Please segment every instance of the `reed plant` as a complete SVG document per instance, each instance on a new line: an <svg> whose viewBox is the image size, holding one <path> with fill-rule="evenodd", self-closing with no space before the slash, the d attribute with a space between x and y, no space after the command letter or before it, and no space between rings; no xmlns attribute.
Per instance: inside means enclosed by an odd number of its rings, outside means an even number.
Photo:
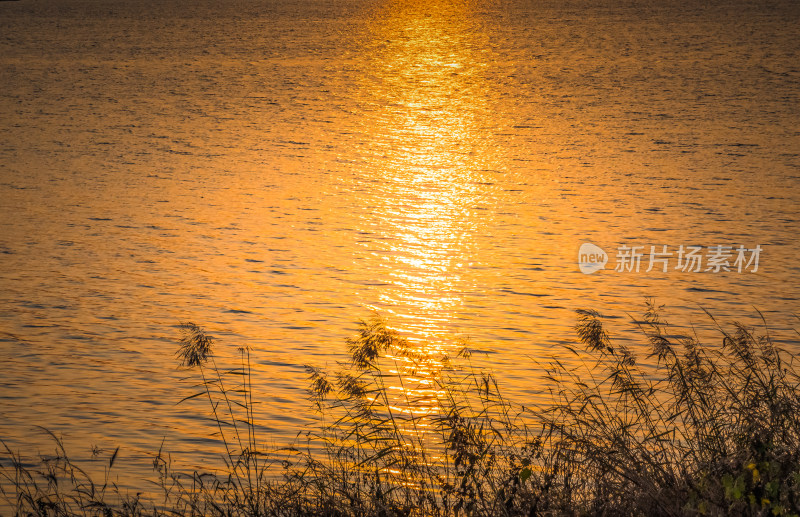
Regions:
<svg viewBox="0 0 800 517"><path fill-rule="evenodd" d="M115 463L120 448L114 451L107 460L102 481L97 481L68 456L61 438L51 431L40 428L51 437L54 444L54 453L40 456L38 463L30 463L2 442L6 454L0 466L0 495L6 504L0 507L18 516L68 516L103 517L115 515L143 515L144 506L140 502L138 497L120 497L120 490L110 477L110 472Z"/></svg>
<svg viewBox="0 0 800 517"><path fill-rule="evenodd" d="M660 317L661 310L650 301L642 319L635 321L644 339L640 347L628 347L610 337L600 315L592 310L578 310L575 344L540 365L546 372L541 382L550 388L550 400L536 404L508 401L492 373L473 365L468 343L453 348L453 353L433 355L411 344L378 317L361 322L356 336L347 340L348 360L329 371L308 365L309 403L318 415L317 424L301 432L290 447L268 450L255 422L257 390L253 383L249 348L240 348L238 364L222 367L215 361L213 340L197 324L184 324L178 357L183 367L196 372L198 383L182 402L205 399L217 437L225 450L223 473L183 473L173 470L168 456L159 451L153 461L161 497L147 502L121 495L115 486L94 481L68 460L61 444L57 455L33 467L10 450L0 466L9 505L19 515L83 515L354 516L713 515L800 515L800 377L792 355L776 345L766 325L759 331L737 324L726 327L716 324L717 342L701 344L696 336L679 335Z"/></svg>
<svg viewBox="0 0 800 517"><path fill-rule="evenodd" d="M556 360L549 371L554 403L541 414L550 455L542 471L548 507L580 509L590 514L668 515L800 515L800 380L793 355L775 345L767 328L761 333L738 323L728 330L717 324L720 341L716 346L703 345L693 336L674 336L651 301L642 321L638 322L647 342L650 362L656 364L652 372L638 366L636 355L627 347L613 344L596 311L579 311L578 335L583 349L567 348L581 366L571 369Z"/></svg>

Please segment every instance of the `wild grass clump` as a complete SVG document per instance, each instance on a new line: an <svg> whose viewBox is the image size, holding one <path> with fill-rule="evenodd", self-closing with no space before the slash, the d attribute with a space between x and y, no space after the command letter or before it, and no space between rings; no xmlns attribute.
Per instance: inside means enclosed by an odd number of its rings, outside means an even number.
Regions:
<svg viewBox="0 0 800 517"><path fill-rule="evenodd" d="M541 443L517 417L514 406L503 398L492 375L472 368L457 367L447 355L433 357L416 349L379 319L362 322L357 337L348 341L351 360L329 376L317 368L307 367L312 382L311 397L326 422L321 428L307 435L309 442L323 445L322 453L315 455L309 448L287 469L284 488L294 495L291 515L326 515L335 516L380 515L384 516L515 515L525 492L523 472L541 450ZM461 349L455 359L464 362L469 358L466 349Z"/></svg>
<svg viewBox="0 0 800 517"><path fill-rule="evenodd" d="M581 361L578 368L568 368L557 361L548 372L555 403L542 414L550 457L544 462L541 474L550 507L581 509L593 515L610 512L628 515L799 515L800 511L800 380L792 355L776 346L767 331L761 334L738 323L729 330L717 325L721 341L717 346L703 345L693 336L673 337L652 302L639 324L646 339L653 371L638 367L636 355L626 347L612 344L597 312L580 310L577 330L583 350L568 348Z"/></svg>
<svg viewBox="0 0 800 517"><path fill-rule="evenodd" d="M453 356L428 354L376 318L361 323L356 336L347 341L349 360L328 371L307 365L310 403L319 415L318 424L302 432L291 448L267 450L256 426L249 350L241 347L238 365L220 368L215 361L213 340L199 326L185 323L178 357L185 368L198 371L197 389L183 400L205 399L225 451L225 473L176 474L160 451L154 461L161 497L144 505L136 498L106 496L107 482L98 486L59 453L59 460L44 462L45 469L29 467L14 453L0 471L17 492L5 495L18 515L406 516L658 515L800 515L800 377L790 354L776 346L766 328L762 333L735 323L728 330L717 324L718 342L703 344L694 336L676 336L651 302L642 320L637 321L645 342L634 350L613 340L596 311L578 310L577 342L547 364L542 383L550 388L551 399L547 404L515 403L505 399L493 375L472 365L468 347L454 348Z"/></svg>
<svg viewBox="0 0 800 517"><path fill-rule="evenodd" d="M119 449L115 449L107 461L103 482L95 482L90 475L69 458L60 437L47 430L42 430L50 435L55 445L53 454L41 456L38 466L29 464L19 454L14 452L2 441L6 456L0 466L0 502L5 499L5 505L0 504L0 510L11 510L15 516L69 516L102 517L117 515L142 516L144 508L137 497L121 497L119 488L110 479L109 473L115 462ZM12 493L6 487L12 487Z"/></svg>

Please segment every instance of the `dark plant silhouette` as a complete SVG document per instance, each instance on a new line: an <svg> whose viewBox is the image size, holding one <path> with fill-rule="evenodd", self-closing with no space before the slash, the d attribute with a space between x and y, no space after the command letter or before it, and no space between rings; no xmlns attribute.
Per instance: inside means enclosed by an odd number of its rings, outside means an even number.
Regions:
<svg viewBox="0 0 800 517"><path fill-rule="evenodd" d="M492 374L473 366L466 346L451 356L432 357L415 348L377 317L361 323L356 337L346 340L351 359L331 372L307 365L310 401L320 416L319 426L302 432L291 448L266 451L256 433L249 349L240 347L240 364L222 369L215 363L213 339L195 324L184 324L178 357L183 367L199 372L199 389L181 401L206 398L225 452L226 475L173 472L168 456L159 451L153 462L162 497L156 502L122 496L112 483L96 483L69 460L56 435L57 453L32 468L9 448L0 468L4 496L15 515L58 516L64 515L375 516L687 515L800 515L800 379L792 355L776 346L769 334L735 324L729 329L717 324L719 343L701 344L695 336L676 336L650 301L642 320L634 322L641 329L648 361L640 367L638 353L610 337L598 312L578 310L577 344L544 366L552 400L543 406L508 402ZM114 465L116 452L110 456L108 470Z"/></svg>

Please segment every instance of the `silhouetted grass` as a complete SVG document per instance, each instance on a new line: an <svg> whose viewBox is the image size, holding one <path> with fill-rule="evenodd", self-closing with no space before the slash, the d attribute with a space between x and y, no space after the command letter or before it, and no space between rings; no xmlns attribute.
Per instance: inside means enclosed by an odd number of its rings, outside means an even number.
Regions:
<svg viewBox="0 0 800 517"><path fill-rule="evenodd" d="M264 451L256 431L249 351L241 348L241 363L224 369L214 363L213 340L195 324L186 324L178 356L185 367L198 370L198 390L183 399L206 398L225 451L225 475L175 473L161 451L153 461L162 497L155 503L124 497L114 485L95 483L68 459L55 435L59 453L32 468L10 450L0 470L12 490L5 495L17 515L408 516L629 515L800 515L800 377L791 355L776 346L765 329L760 333L741 325L718 326L719 342L704 346L691 336L674 337L651 303L639 324L649 353L648 368L640 368L634 351L611 340L597 312L578 310L577 343L545 366L552 397L549 405L522 405L505 400L493 375L472 366L466 347L452 357L423 354L377 318L361 323L359 333L347 342L350 360L331 373L308 365L310 402L320 416L320 425L301 434L294 446L278 451Z"/></svg>

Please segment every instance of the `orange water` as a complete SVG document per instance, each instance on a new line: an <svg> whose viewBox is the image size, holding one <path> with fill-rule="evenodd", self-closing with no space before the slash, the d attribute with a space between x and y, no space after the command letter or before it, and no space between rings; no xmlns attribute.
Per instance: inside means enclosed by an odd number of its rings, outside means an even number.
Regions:
<svg viewBox="0 0 800 517"><path fill-rule="evenodd" d="M335 367L358 320L377 311L413 342L432 350L445 349L455 336L469 337L479 363L494 370L515 399L531 403L548 389L534 361L559 353L559 345L573 340L574 309L591 307L609 316L610 332L620 340L636 339L627 314L640 314L646 295L665 305L667 319L703 334L711 325L700 306L723 320L757 321L756 306L781 336L796 322L799 272L796 241L799 196L798 7L789 2L760 5L737 2L686 9L680 3L641 7L632 2L429 1L233 2L26 0L0 4L0 363L0 439L29 453L52 448L35 424L62 433L77 457L88 457L91 444L111 451L119 444L133 487L162 441L188 467L214 462L222 450L199 404L174 405L193 389L174 359L180 321L195 321L215 336L223 360L244 343L252 346L261 430L271 444L286 444L310 418L303 364ZM619 246L762 246L758 272L700 272L616 272L614 255ZM587 276L578 270L578 247L593 242L611 255L606 270Z"/></svg>

